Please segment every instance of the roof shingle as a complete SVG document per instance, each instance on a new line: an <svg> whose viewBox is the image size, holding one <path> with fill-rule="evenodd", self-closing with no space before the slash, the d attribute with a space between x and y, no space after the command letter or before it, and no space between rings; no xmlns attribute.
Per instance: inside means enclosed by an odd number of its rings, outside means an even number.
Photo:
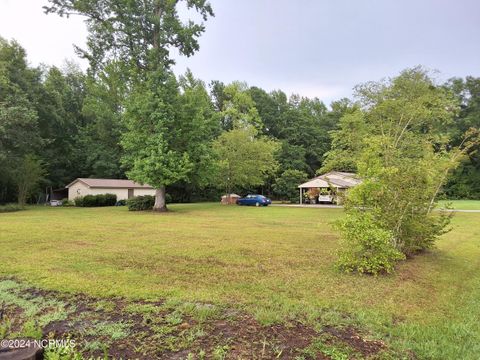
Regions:
<svg viewBox="0 0 480 360"><path fill-rule="evenodd" d="M137 188L152 189L154 188L147 184L140 184L135 182L131 180L117 179L107 179L85 178L78 178L66 186L68 188L78 181L80 181L86 185L91 188Z"/></svg>

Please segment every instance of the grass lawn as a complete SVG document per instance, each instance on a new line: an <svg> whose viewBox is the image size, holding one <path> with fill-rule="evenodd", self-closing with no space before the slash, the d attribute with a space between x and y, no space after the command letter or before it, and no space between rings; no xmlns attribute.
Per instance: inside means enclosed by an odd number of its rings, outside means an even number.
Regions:
<svg viewBox="0 0 480 360"><path fill-rule="evenodd" d="M285 324L298 319L316 329L327 326L362 329L373 338L381 340L390 348L408 358L410 349L419 359L477 359L480 352L480 213L456 213L451 232L441 238L436 249L399 265L395 275L376 277L340 274L334 267L338 238L330 223L342 215L342 209L321 209L274 207L263 208L228 206L213 204L171 205L172 212L166 214L132 213L123 207L107 208L58 208L36 207L21 212L0 214L0 276L12 276L19 281L44 289L106 298L120 296L130 300L167 300L171 303L206 303L239 310L251 315L262 325ZM318 346L326 358L345 359L349 357L347 350L338 349L327 339L328 348ZM0 285L0 299L11 296Z"/></svg>
<svg viewBox="0 0 480 360"><path fill-rule="evenodd" d="M439 201L439 205L442 206L450 203L451 205L454 209L465 210L480 210L480 200L441 200L443 201Z"/></svg>

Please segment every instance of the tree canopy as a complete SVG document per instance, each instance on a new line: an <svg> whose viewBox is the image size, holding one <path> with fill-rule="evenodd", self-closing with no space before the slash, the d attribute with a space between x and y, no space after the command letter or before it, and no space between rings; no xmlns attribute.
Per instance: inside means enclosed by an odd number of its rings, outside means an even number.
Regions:
<svg viewBox="0 0 480 360"><path fill-rule="evenodd" d="M163 185L174 201L217 200L226 186L217 187L218 156L212 146L221 135L232 130L254 128L254 139L276 143L271 168L258 185L232 185L232 192L261 192L274 197L285 197L297 201L292 175L299 171L309 177L332 170L362 171L360 164L369 164L364 155L366 144L374 154L406 153L405 161L418 161L412 154L424 155L433 151L436 161L448 166L448 153L461 145L465 148L464 133L470 128L479 128L479 78L452 79L443 84L437 83L418 69L410 69L394 82L372 83L358 87L356 100L340 99L327 107L320 100L288 95L280 90L268 92L258 87L239 82L226 84L216 80L207 86L190 72L176 77L167 66L159 65L157 71L150 71L140 80L137 67L109 57L96 71L82 72L75 64L67 63L61 68L45 66L32 67L23 48L17 42L0 39L0 202L18 201L18 187L13 170L28 156L34 156L45 172L26 200L34 201L78 177L124 178L128 175L138 181ZM460 165L446 175L446 184L438 188L438 196L453 198L480 198L478 151L474 149L456 158ZM427 139L434 149L426 151L421 145ZM288 183L292 187L289 194L281 189ZM151 168L152 176L137 170ZM440 106L449 106L448 112Z"/></svg>

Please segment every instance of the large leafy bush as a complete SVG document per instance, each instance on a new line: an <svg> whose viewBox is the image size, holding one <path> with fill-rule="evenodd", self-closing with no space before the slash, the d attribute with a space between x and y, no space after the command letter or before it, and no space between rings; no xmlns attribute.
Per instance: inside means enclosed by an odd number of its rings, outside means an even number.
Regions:
<svg viewBox="0 0 480 360"><path fill-rule="evenodd" d="M363 182L348 192L345 203L348 216L346 222L340 227L343 239L339 262L340 267L348 271L375 273L392 271L394 261L433 247L436 239L448 230L451 213L435 211L437 197L453 169L479 145L479 129L470 129L464 135L464 139L459 146L454 147L449 143L450 135L448 130L454 118L458 105L451 93L436 84L422 68L405 70L399 77L380 83L368 83L355 88L361 107L357 111L355 121L364 131L361 137L349 138L348 126L340 126L339 130L332 132L333 145L338 147L337 151L331 151L327 162L337 170L346 170L345 163L353 159L353 165ZM343 117L340 122L348 122L351 118Z"/></svg>
<svg viewBox="0 0 480 360"><path fill-rule="evenodd" d="M75 206L80 207L94 207L113 206L117 203L117 196L114 194L100 194L98 195L87 195L83 197L78 197L74 200Z"/></svg>
<svg viewBox="0 0 480 360"><path fill-rule="evenodd" d="M155 196L146 195L144 196L138 196L127 200L127 204L129 212L130 211L135 211L152 210L155 202Z"/></svg>
<svg viewBox="0 0 480 360"><path fill-rule="evenodd" d="M358 211L355 215L350 214L336 224L341 232L341 247L337 264L339 268L348 272L356 272L376 275L380 273L389 273L393 271L395 263L399 260L405 259L405 255L396 249L394 245L394 238L392 232L386 230L378 226L371 213Z"/></svg>

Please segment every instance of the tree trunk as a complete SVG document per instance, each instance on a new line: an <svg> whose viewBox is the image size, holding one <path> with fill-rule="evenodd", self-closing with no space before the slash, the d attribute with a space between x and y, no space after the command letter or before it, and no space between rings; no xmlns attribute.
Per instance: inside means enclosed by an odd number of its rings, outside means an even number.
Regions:
<svg viewBox="0 0 480 360"><path fill-rule="evenodd" d="M166 204L166 195L165 186L163 186L158 189L156 189L155 198L155 203L153 209L153 211L161 212L165 212L168 211Z"/></svg>

